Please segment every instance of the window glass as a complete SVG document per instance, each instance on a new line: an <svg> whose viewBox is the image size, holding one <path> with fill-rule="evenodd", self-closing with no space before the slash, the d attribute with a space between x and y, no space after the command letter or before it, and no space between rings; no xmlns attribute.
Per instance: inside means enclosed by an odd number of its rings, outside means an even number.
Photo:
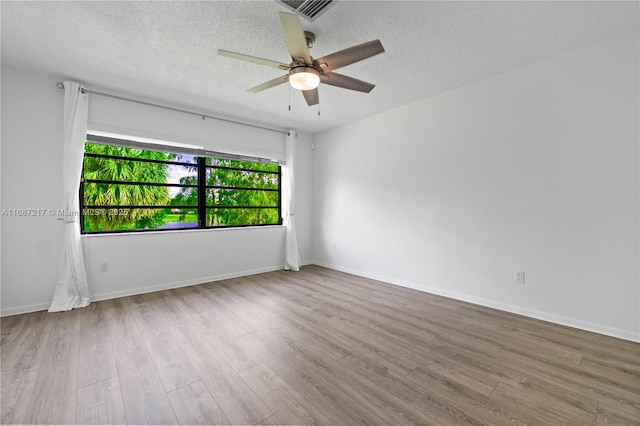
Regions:
<svg viewBox="0 0 640 426"><path fill-rule="evenodd" d="M202 157L89 142L85 143L85 154L80 196L83 216L82 229L84 233L246 226L272 225L281 223L280 165L247 160L234 160L212 157Z"/></svg>

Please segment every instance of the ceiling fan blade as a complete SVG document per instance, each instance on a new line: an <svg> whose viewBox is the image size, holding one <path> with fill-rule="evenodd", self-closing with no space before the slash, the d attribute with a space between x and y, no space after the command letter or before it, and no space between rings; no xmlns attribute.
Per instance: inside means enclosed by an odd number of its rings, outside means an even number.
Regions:
<svg viewBox="0 0 640 426"><path fill-rule="evenodd" d="M317 88L314 89L302 91L304 97L309 107L310 106L311 106L319 104L319 93Z"/></svg>
<svg viewBox="0 0 640 426"><path fill-rule="evenodd" d="M280 12L281 22L285 37L288 49L293 60L297 62L303 62L307 65L311 65L311 59L305 36L301 26L300 20L297 15L284 12Z"/></svg>
<svg viewBox="0 0 640 426"><path fill-rule="evenodd" d="M288 82L289 76L287 73L286 75L284 75L264 83L247 90L249 92L253 93L257 93L275 86Z"/></svg>
<svg viewBox="0 0 640 426"><path fill-rule="evenodd" d="M285 71L291 68L288 64L282 63L275 61L251 56L234 52L219 49L218 52L219 55L225 56L245 61L267 66L280 69Z"/></svg>
<svg viewBox="0 0 640 426"><path fill-rule="evenodd" d="M375 85L364 81L340 74L333 72L321 75L321 83L357 91L369 93L375 86Z"/></svg>
<svg viewBox="0 0 640 426"><path fill-rule="evenodd" d="M324 74L326 73L368 58L372 56L376 55L385 51L380 41L378 39L342 50L317 59L313 61L313 65L319 66Z"/></svg>

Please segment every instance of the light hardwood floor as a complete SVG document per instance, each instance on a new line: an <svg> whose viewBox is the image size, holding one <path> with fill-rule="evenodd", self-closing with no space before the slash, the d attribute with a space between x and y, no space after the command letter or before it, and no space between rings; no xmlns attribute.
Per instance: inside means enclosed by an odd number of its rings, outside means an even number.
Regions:
<svg viewBox="0 0 640 426"><path fill-rule="evenodd" d="M94 303L85 309L53 314L40 312L1 319L1 423L6 424L308 424L543 425L640 424L640 344L585 332L313 266L305 266L301 272L275 272L184 288Z"/></svg>

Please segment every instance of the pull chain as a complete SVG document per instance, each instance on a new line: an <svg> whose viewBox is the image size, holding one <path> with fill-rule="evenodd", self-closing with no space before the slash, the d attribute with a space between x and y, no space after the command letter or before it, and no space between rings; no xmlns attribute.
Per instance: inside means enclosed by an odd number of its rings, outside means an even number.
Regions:
<svg viewBox="0 0 640 426"><path fill-rule="evenodd" d="M289 103L288 110L291 111L291 86L289 83L288 87L289 85L289 92L288 90L289 96Z"/></svg>

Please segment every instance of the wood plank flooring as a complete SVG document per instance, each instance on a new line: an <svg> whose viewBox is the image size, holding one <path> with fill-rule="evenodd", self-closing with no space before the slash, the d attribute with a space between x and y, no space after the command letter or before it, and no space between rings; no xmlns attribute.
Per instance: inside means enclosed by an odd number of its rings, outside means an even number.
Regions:
<svg viewBox="0 0 640 426"><path fill-rule="evenodd" d="M597 425L601 424L640 425L640 344L603 336L411 290L315 266L306 266L299 272L275 272L96 303L84 309L52 314L39 312L1 319L1 424L285 424L452 425Z"/></svg>

